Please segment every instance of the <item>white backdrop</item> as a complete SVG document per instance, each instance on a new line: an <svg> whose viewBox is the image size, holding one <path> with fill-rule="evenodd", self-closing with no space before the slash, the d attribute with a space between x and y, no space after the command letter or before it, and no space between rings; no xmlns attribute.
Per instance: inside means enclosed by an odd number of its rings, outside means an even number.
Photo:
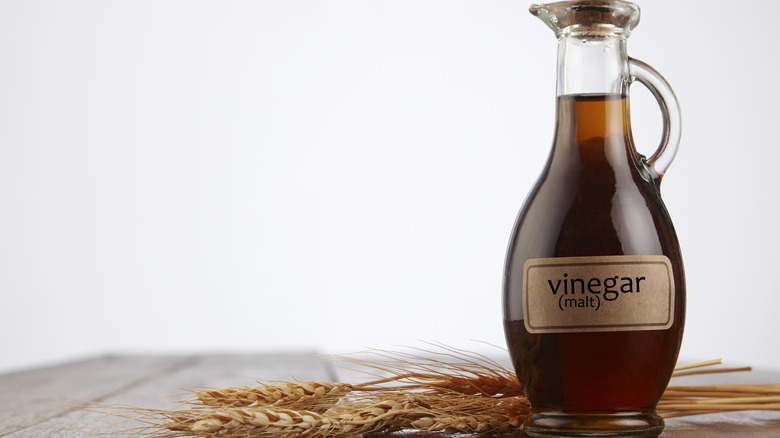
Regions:
<svg viewBox="0 0 780 438"><path fill-rule="evenodd" d="M0 0L0 372L103 353L313 350L342 353L435 341L480 350L473 340L503 345L500 289L505 250L515 215L546 159L553 133L556 41L551 31L526 11L530 3L513 0L271 0L267 1L113 0ZM676 90L683 109L683 144L661 188L683 247L687 267L689 311L682 355L690 359L721 357L732 363L780 367L777 266L778 230L777 162L778 33L769 25L780 18L780 2L755 1L747 14L721 0L646 0L640 25L629 40L629 53L661 70ZM635 86L632 95L635 133L640 150L650 153L660 137L660 115L648 92Z"/></svg>

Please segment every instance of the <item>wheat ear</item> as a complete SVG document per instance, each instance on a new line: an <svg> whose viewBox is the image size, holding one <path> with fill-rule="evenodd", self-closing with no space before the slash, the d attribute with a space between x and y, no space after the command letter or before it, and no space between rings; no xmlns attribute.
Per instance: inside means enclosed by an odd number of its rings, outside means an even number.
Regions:
<svg viewBox="0 0 780 438"><path fill-rule="evenodd" d="M305 382L283 382L275 384L267 384L255 386L216 388L202 388L194 392L195 399L193 402L209 406L225 406L242 407L256 405L261 405L308 410L321 413L328 409L342 397L353 390L353 386L348 384L317 381L307 381Z"/></svg>
<svg viewBox="0 0 780 438"><path fill-rule="evenodd" d="M162 434L154 434L158 438L169 438L191 436L201 437L205 436L246 437L314 438L333 437L352 437L375 432L398 430L407 427L409 423L429 413L412 402L405 403L395 400L385 400L369 404L365 403L323 414L310 411L299 411L281 408L261 407L220 407L209 410L153 411L158 415L165 417L166 421L154 425L156 429L168 430Z"/></svg>
<svg viewBox="0 0 780 438"><path fill-rule="evenodd" d="M191 436L201 437L206 436L278 437L282 438L315 436L321 429L329 427L328 421L318 414L313 412L292 410L280 408L252 407L248 408L234 408L222 407L205 412L198 410L174 411L169 412L158 411L169 420L160 424L156 428L167 429L170 433L155 436L167 438Z"/></svg>
<svg viewBox="0 0 780 438"><path fill-rule="evenodd" d="M502 433L507 433L516 429L510 422L509 417L497 414L485 414L483 415L455 416L428 416L411 422L411 426L416 429L424 432L443 433L489 434Z"/></svg>

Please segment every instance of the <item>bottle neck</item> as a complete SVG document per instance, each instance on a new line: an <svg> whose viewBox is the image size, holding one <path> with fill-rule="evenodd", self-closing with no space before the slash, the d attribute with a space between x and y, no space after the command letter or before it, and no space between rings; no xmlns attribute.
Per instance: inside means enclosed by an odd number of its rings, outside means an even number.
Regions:
<svg viewBox="0 0 780 438"><path fill-rule="evenodd" d="M625 37L613 34L585 35L572 34L560 36L558 50L557 103L557 122L554 158L572 164L581 172L604 173L608 167L613 173L620 169L629 169L629 164L636 161L631 135L628 102L628 90L630 83L629 67Z"/></svg>
<svg viewBox="0 0 780 438"><path fill-rule="evenodd" d="M626 39L624 35L609 32L599 33L592 32L587 34L572 32L567 28L559 38L558 53L557 98L557 135L556 146L577 145L587 140L597 138L613 138L608 142L597 142L602 147L627 149L631 139L628 105L629 66L626 48ZM595 147L596 143L589 147Z"/></svg>
<svg viewBox="0 0 780 438"><path fill-rule="evenodd" d="M625 35L607 33L599 35L588 34L584 35L572 32L567 35L560 36L558 47L557 96L576 95L601 95L610 94L627 95L630 80Z"/></svg>

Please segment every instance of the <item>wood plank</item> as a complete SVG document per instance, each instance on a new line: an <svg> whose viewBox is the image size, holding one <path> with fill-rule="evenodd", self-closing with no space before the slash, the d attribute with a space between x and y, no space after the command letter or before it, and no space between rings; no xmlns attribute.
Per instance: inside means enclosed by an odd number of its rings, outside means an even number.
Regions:
<svg viewBox="0 0 780 438"><path fill-rule="evenodd" d="M131 405L146 408L174 408L184 398L183 393L198 386L232 386L253 385L258 379L269 380L289 380L295 378L307 380L330 380L334 377L331 369L312 354L267 354L263 355L212 355L187 358L184 365L139 381L107 395L100 400L102 403ZM71 410L8 435L9 438L102 436L106 438L127 438L126 430L140 426L137 422L120 422L117 418L80 410ZM119 358L120 361L132 361L133 358Z"/></svg>
<svg viewBox="0 0 780 438"><path fill-rule="evenodd" d="M182 357L128 357L107 356L26 371L0 375L0 437L59 416L71 409L67 404L72 404L74 400L100 401L111 394L156 375L162 375L171 370L184 365L190 359Z"/></svg>
<svg viewBox="0 0 780 438"><path fill-rule="evenodd" d="M666 438L720 437L735 436L748 438L757 437L780 436L780 411L743 411L671 418L666 421L666 428L661 437ZM780 384L780 373L771 370L757 369L756 371L697 375L673 378L669 385L708 385L731 384Z"/></svg>
<svg viewBox="0 0 780 438"><path fill-rule="evenodd" d="M737 436L742 438L773 437L780 437L780 413L763 411L746 411L744 412L722 413L688 417L676 418L668 420L666 429L660 437L665 438L688 438L711 437L732 437Z"/></svg>

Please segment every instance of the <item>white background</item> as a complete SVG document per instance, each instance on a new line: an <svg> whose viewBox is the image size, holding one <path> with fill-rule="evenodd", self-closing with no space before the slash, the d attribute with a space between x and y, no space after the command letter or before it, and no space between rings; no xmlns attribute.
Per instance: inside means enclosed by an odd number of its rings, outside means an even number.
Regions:
<svg viewBox="0 0 780 438"><path fill-rule="evenodd" d="M105 353L314 350L342 353L435 341L473 350L485 347L473 340L502 345L501 281L505 250L515 215L545 161L551 143L554 119L556 41L551 31L527 12L528 3L516 0L342 0L338 1L2 0L0 8L0 372ZM629 53L659 69L675 88L683 110L683 144L661 187L683 247L687 271L689 312L682 356L693 359L723 357L728 363L780 367L779 320L777 165L779 161L777 103L780 99L777 55L780 39L772 24L780 18L780 2L752 1L750 11L725 0L642 1L642 21L629 41ZM632 115L639 149L649 154L660 137L660 112L647 91L634 86Z"/></svg>

